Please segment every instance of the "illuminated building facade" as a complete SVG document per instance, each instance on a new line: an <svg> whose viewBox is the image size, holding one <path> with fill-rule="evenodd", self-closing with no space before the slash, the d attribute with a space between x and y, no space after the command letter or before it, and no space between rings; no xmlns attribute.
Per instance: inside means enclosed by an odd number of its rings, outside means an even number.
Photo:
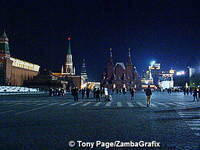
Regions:
<svg viewBox="0 0 200 150"><path fill-rule="evenodd" d="M153 84L156 86L158 86L159 82L158 84L159 76L160 72L161 74L160 69L160 63L153 63L149 66L149 70L152 76L153 80Z"/></svg>
<svg viewBox="0 0 200 150"><path fill-rule="evenodd" d="M143 88L147 88L149 84L151 87L155 87L153 83L153 78L152 77L151 70L149 70L145 72L145 74L144 72L142 77L141 80L141 87Z"/></svg>
<svg viewBox="0 0 200 150"><path fill-rule="evenodd" d="M81 71L81 75L82 77L85 81L85 83L88 79L86 68L85 59L83 59L83 61Z"/></svg>
<svg viewBox="0 0 200 150"><path fill-rule="evenodd" d="M10 54L9 44L9 40L5 32L4 30L4 32L0 38L0 85L19 85L17 86L23 85L23 81L31 79L38 74L40 67L41 66L32 63L15 58L11 57Z"/></svg>
<svg viewBox="0 0 200 150"><path fill-rule="evenodd" d="M67 85L66 86L64 82L63 85L63 87L67 89L72 89L70 88L76 87L80 89L84 83L85 79L84 80L83 76L76 75L75 70L75 66L74 68L72 57L71 45L70 41L71 43L71 39L69 36L68 39L69 44L66 56L66 59L64 65L63 65L60 73L52 73L52 76L53 74L55 80L60 80L67 81Z"/></svg>
<svg viewBox="0 0 200 150"><path fill-rule="evenodd" d="M75 75L75 67L73 65L72 55L71 50L71 42L70 44L71 39L72 38L68 37L69 45L67 53L66 58L65 64L62 66L61 73L64 73L68 75Z"/></svg>
<svg viewBox="0 0 200 150"><path fill-rule="evenodd" d="M113 60L112 49L110 49L110 56L106 67L102 77L101 86L104 87L111 89L118 89L134 87L136 86L136 82L137 76L136 68L133 64L132 62L130 49L129 48L128 55L128 59L126 65L122 62L118 62L114 64Z"/></svg>
<svg viewBox="0 0 200 150"><path fill-rule="evenodd" d="M175 73L175 70L170 69L172 70L166 71L164 72L163 70L159 77L159 81L158 84L159 82L159 87L164 90L165 89L173 88L174 86L174 82L173 77Z"/></svg>

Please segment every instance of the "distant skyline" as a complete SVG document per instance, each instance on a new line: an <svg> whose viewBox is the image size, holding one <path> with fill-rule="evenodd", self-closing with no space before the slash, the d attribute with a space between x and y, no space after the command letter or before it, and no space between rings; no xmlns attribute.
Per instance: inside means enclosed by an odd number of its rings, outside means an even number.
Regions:
<svg viewBox="0 0 200 150"><path fill-rule="evenodd" d="M126 62L128 54L128 48L132 48L132 59L139 73L147 69L152 59L162 64L161 69L166 70L172 68L180 70L183 69L196 57L196 63L200 64L200 41L199 43L200 32L199 28L200 24L200 13L198 1L177 1L168 0L164 1L156 0L150 1L118 0L84 0L69 0L51 1L45 2L37 0L33 1L11 1L1 0L0 19L1 19L0 30L1 34L5 28L9 39L11 55L41 65L42 68L46 68L56 72L61 71L61 67L65 61L68 45L67 37L72 36L71 45L74 63L79 74L81 69L82 61L85 58L89 80L99 80L107 61L109 54L109 48L113 48L113 58L115 62Z"/></svg>

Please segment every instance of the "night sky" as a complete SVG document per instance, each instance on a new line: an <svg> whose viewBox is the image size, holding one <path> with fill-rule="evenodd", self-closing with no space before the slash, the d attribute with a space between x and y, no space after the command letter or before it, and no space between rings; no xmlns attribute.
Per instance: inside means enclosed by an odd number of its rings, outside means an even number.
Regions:
<svg viewBox="0 0 200 150"><path fill-rule="evenodd" d="M104 68L109 52L109 48L113 47L113 57L116 62L126 61L129 47L133 49L132 54L132 59L139 73L147 68L151 60L155 60L161 63L163 70L172 68L177 69L184 69L194 56L199 62L200 54L200 11L198 1L194 1L190 0L186 1L166 0L101 0L59 0L55 1L31 0L11 0L0 0L0 31L2 32L4 28L10 40L10 47L12 56L35 63L56 72L61 70L61 65L64 63L68 45L66 38L69 34L72 38L71 42L73 57L77 72L80 73L80 68L83 58L86 58L87 69L90 80L98 80Z"/></svg>

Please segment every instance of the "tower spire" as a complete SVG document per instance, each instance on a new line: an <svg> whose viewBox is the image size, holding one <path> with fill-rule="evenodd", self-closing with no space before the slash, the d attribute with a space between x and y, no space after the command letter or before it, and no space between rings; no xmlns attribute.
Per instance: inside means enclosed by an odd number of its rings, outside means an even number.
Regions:
<svg viewBox="0 0 200 150"><path fill-rule="evenodd" d="M110 48L110 56L112 59L112 48Z"/></svg>
<svg viewBox="0 0 200 150"><path fill-rule="evenodd" d="M132 65L131 54L131 48L128 48L128 59L127 63L128 65Z"/></svg>
<svg viewBox="0 0 200 150"><path fill-rule="evenodd" d="M3 33L0 37L0 50L1 54L8 56L10 56L9 44L9 40L6 34L5 29Z"/></svg>
<svg viewBox="0 0 200 150"><path fill-rule="evenodd" d="M3 38L7 38L7 36L5 30L5 28L2 36Z"/></svg>
<svg viewBox="0 0 200 150"><path fill-rule="evenodd" d="M112 48L110 48L109 51L110 51L110 55L109 62L112 63L113 63L113 57L112 52Z"/></svg>
<svg viewBox="0 0 200 150"><path fill-rule="evenodd" d="M68 37L69 44L67 54L71 54L71 45L70 40L71 42L71 37Z"/></svg>
<svg viewBox="0 0 200 150"><path fill-rule="evenodd" d="M67 51L66 60L65 64L63 68L64 68L64 72L62 73L68 73L66 74L74 75L75 74L74 70L75 72L72 59L71 46L70 44L72 43L70 43L71 37L68 37L67 39L69 43L69 46Z"/></svg>

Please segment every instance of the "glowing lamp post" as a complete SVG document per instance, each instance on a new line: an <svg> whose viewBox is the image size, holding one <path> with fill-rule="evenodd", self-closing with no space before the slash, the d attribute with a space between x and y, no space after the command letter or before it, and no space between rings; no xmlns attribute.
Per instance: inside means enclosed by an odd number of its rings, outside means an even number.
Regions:
<svg viewBox="0 0 200 150"><path fill-rule="evenodd" d="M151 61L150 65L153 66L156 62L157 61Z"/></svg>

